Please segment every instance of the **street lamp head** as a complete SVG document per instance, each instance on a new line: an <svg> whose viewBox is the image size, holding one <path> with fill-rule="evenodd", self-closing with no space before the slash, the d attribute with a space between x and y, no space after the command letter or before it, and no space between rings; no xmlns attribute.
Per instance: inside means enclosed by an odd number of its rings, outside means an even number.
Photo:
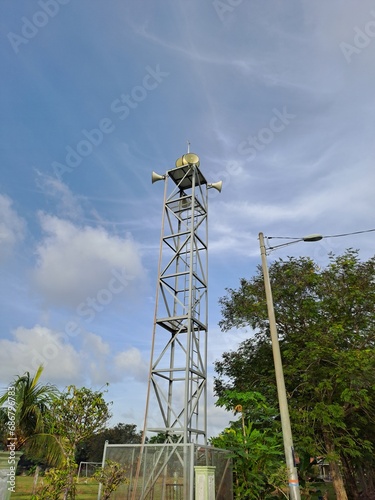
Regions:
<svg viewBox="0 0 375 500"><path fill-rule="evenodd" d="M323 236L319 234L310 234L312 235L308 235L302 238L303 241L309 242L313 242L320 241L322 238L323 240Z"/></svg>
<svg viewBox="0 0 375 500"><path fill-rule="evenodd" d="M314 242L319 241L324 238L324 236L320 234L315 233L302 237L298 238L294 237L281 237L283 236L274 237L270 236L266 238L269 240L274 238L290 240L292 241L288 241L288 242L273 246L269 246L267 249L271 251L275 249L285 247L302 241L309 242ZM264 238L263 233L259 233L259 238L260 242L264 242Z"/></svg>

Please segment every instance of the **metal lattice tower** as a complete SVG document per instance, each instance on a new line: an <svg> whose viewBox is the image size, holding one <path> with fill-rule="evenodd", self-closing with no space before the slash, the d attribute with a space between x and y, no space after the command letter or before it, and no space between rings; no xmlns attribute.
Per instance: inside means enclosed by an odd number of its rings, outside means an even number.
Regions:
<svg viewBox="0 0 375 500"><path fill-rule="evenodd" d="M165 183L155 310L148 389L145 418L144 437L153 433L163 435L165 444L174 444L181 449L181 445L193 443L207 445L207 350L208 316L207 289L208 285L207 218L208 188L212 187L221 192L221 182L208 184L199 167L199 157L189 152L176 161L176 167L167 171L165 175L152 174L152 182L164 179ZM142 498L146 498L150 489L162 472L166 470L168 458L163 458L162 463L156 463L149 475L149 485L145 485ZM186 477L191 473L186 471Z"/></svg>
<svg viewBox="0 0 375 500"><path fill-rule="evenodd" d="M156 300L147 406L146 433L162 433L166 435L166 442L199 443L206 444L207 423L206 418L207 340L207 183L199 168L199 160L196 154L189 153L176 162L176 168L169 170L164 177L165 183L162 230L160 250ZM155 403L159 411L158 420L150 412L150 404L155 409ZM172 188L168 189L171 182Z"/></svg>

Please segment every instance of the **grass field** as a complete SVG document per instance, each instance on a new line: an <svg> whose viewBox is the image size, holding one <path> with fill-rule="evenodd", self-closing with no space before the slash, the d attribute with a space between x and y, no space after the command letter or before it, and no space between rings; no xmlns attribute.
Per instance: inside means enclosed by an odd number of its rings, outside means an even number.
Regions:
<svg viewBox="0 0 375 500"><path fill-rule="evenodd" d="M27 476L16 476L16 492L11 495L11 500L30 500L33 483L33 477ZM93 482L85 483L83 482L78 485L77 492L77 500L97 500L98 490L98 484ZM323 494L326 490L329 493L328 500L335 500L336 498L331 483L321 483L313 486L313 489L320 489ZM318 498L318 493L312 493L310 497L301 497L307 499L314 500ZM42 479L41 477L39 480L39 484Z"/></svg>
<svg viewBox="0 0 375 500"><path fill-rule="evenodd" d="M30 500L32 491L33 481L33 477L27 476L16 476L16 484L15 493L12 493L11 498L13 500ZM88 483L87 484L83 482L78 485L77 490L77 500L97 500L98 490L98 483L94 482ZM41 484L41 480L44 478L40 478L38 484Z"/></svg>

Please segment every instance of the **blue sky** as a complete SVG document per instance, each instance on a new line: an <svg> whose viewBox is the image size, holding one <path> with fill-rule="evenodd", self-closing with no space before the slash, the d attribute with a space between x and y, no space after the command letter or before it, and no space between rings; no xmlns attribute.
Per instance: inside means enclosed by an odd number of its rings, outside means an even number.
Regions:
<svg viewBox="0 0 375 500"><path fill-rule="evenodd" d="M156 275L161 221L163 183L151 184L151 170L164 174L187 149L187 140L201 161L201 169L209 182L224 181L222 194L210 190L209 225L209 387L212 394L213 363L225 350L234 349L250 332L220 333L218 300L228 287L237 287L240 277L251 277L260 261L258 235L261 230L268 236L300 236L317 232L328 236L374 228L374 156L375 7L371 1L332 0L328 2L257 0L126 1L114 0L2 0L0 4L0 53L2 73L0 147L0 318L0 382L2 387L23 370L33 370L39 361L45 363L44 380L63 387L72 383L97 389L109 382L108 400L113 400L113 422L135 423L142 428L155 300ZM311 255L321 266L327 263L329 252L340 253L349 247L358 248L363 260L374 254L374 232L298 245L271 254L269 260L288 255ZM214 407L210 394L208 414L210 435L218 433L232 416ZM94 303L99 294L105 306Z"/></svg>

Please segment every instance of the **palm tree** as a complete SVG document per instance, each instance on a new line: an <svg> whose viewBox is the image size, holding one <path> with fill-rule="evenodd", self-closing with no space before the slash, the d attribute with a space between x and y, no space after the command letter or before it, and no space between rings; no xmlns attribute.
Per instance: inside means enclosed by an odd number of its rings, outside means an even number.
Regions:
<svg viewBox="0 0 375 500"><path fill-rule="evenodd" d="M0 398L0 421L2 429L2 439L5 443L14 445L14 451L27 451L35 458L43 457L52 463L58 463L61 459L61 451L52 435L49 432L48 416L51 405L58 396L59 392L57 388L51 384L43 385L38 382L43 371L43 367L41 364L33 377L29 372L17 377L11 385L12 391L12 406L14 413L9 411L9 398L10 394L9 387ZM8 439L7 424L11 420L15 428L11 441ZM33 494L35 492L39 471L39 465L37 465L34 478Z"/></svg>
<svg viewBox="0 0 375 500"><path fill-rule="evenodd" d="M27 372L23 375L17 377L11 386L14 394L14 408L15 412L13 416L15 425L14 440L16 450L21 450L27 445L28 441L45 432L45 415L47 414L51 404L59 393L58 389L54 386L50 384L42 385L38 382L43 371L43 367L41 364L33 377ZM2 407L2 420L5 424L9 418L7 409L3 407L8 401L9 393L8 390L0 397L0 407Z"/></svg>

